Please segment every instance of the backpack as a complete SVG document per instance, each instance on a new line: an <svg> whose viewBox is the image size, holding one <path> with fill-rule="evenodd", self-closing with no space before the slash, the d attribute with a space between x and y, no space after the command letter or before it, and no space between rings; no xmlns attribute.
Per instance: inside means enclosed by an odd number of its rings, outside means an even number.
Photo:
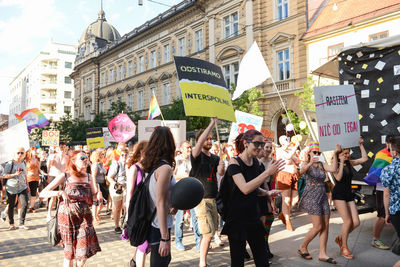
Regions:
<svg viewBox="0 0 400 267"><path fill-rule="evenodd" d="M127 226L127 232L131 245L136 247L144 243L147 239L150 233L151 228L151 224L156 213L156 208L152 208L152 201L149 189L150 179L155 170L163 165L168 164L167 162L161 161L157 166L152 169L146 177L136 187L133 195L130 201L128 213Z"/></svg>

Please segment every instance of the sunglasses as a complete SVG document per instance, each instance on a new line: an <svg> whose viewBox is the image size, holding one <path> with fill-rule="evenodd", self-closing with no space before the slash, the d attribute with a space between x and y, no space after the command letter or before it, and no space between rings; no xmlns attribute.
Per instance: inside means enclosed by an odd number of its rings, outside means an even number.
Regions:
<svg viewBox="0 0 400 267"><path fill-rule="evenodd" d="M247 141L250 143L254 143L252 144L256 147L264 147L265 146L265 142L259 141Z"/></svg>
<svg viewBox="0 0 400 267"><path fill-rule="evenodd" d="M80 157L80 160L84 161L85 160L89 158L85 155L84 155Z"/></svg>
<svg viewBox="0 0 400 267"><path fill-rule="evenodd" d="M321 155L321 152L317 151L312 151L314 155Z"/></svg>
<svg viewBox="0 0 400 267"><path fill-rule="evenodd" d="M18 155L22 155L26 153L24 152L17 152Z"/></svg>

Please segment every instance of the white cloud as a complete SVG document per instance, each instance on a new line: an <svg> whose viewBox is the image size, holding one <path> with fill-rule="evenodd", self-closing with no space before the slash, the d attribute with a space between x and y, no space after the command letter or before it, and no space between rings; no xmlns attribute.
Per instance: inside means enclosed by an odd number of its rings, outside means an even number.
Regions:
<svg viewBox="0 0 400 267"><path fill-rule="evenodd" d="M23 0L3 0L0 4L0 6L6 6L14 8L21 12L15 12L16 15L10 17L5 20L0 19L0 42L2 45L1 53L29 53L35 48L34 44L34 40L38 38L49 38L53 29L61 28L66 17L63 14L57 11L53 0L43 0L39 1Z"/></svg>
<svg viewBox="0 0 400 267"><path fill-rule="evenodd" d="M113 15L112 13L110 17L112 21L118 20L120 17L120 13L114 13Z"/></svg>

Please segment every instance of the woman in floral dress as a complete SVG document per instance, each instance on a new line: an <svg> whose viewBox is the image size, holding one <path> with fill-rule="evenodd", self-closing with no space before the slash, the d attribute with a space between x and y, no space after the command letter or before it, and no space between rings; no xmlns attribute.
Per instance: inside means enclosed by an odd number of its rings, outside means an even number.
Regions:
<svg viewBox="0 0 400 267"><path fill-rule="evenodd" d="M97 190L90 181L90 177L86 172L88 161L87 155L81 151L75 151L71 153L67 166L68 172L61 174L55 179L41 192L40 197L45 198L57 196L62 198L58 212L58 225L61 236L61 240L60 245L64 246L64 267L72 267L74 258L78 267L84 266L86 260L101 250L98 241L96 233L92 223L93 219L90 207L97 198ZM51 191L63 182L65 180L65 189L62 191Z"/></svg>
<svg viewBox="0 0 400 267"><path fill-rule="evenodd" d="M332 164L322 163L319 159L320 154L318 142L311 142L303 153L306 153L305 160L301 165L300 173L302 174L306 173L306 186L303 192L299 205L300 209L308 213L311 219L313 226L306 235L303 242L298 250L298 254L303 258L310 261L312 258L308 251L308 244L319 234L320 245L319 260L325 262L336 264L335 260L327 255L326 250L328 236L330 212L329 204L324 184L326 177L326 172L335 172L337 168L337 154L341 152L341 147L337 144Z"/></svg>

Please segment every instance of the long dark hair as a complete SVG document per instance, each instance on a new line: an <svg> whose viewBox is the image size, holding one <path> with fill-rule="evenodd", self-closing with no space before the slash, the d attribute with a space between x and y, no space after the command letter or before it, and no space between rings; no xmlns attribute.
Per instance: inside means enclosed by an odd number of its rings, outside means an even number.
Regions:
<svg viewBox="0 0 400 267"><path fill-rule="evenodd" d="M234 142L235 144L237 153L240 154L244 151L245 147L244 146L244 140L248 141L252 141L254 137L259 135L262 136L262 133L254 129L250 129L244 133L239 134L236 138Z"/></svg>
<svg viewBox="0 0 400 267"><path fill-rule="evenodd" d="M148 143L148 141L147 140L143 140L136 144L133 149L133 154L129 156L129 157L127 161L127 166L128 168L132 166L134 164L140 161L143 153Z"/></svg>
<svg viewBox="0 0 400 267"><path fill-rule="evenodd" d="M148 143L145 149L144 154L143 160L141 162L143 166L144 172L150 172L152 168L156 166L161 160L167 161L169 165L173 168L175 167L175 161L174 157L176 148L173 136L169 128L167 127L157 127L152 134Z"/></svg>

